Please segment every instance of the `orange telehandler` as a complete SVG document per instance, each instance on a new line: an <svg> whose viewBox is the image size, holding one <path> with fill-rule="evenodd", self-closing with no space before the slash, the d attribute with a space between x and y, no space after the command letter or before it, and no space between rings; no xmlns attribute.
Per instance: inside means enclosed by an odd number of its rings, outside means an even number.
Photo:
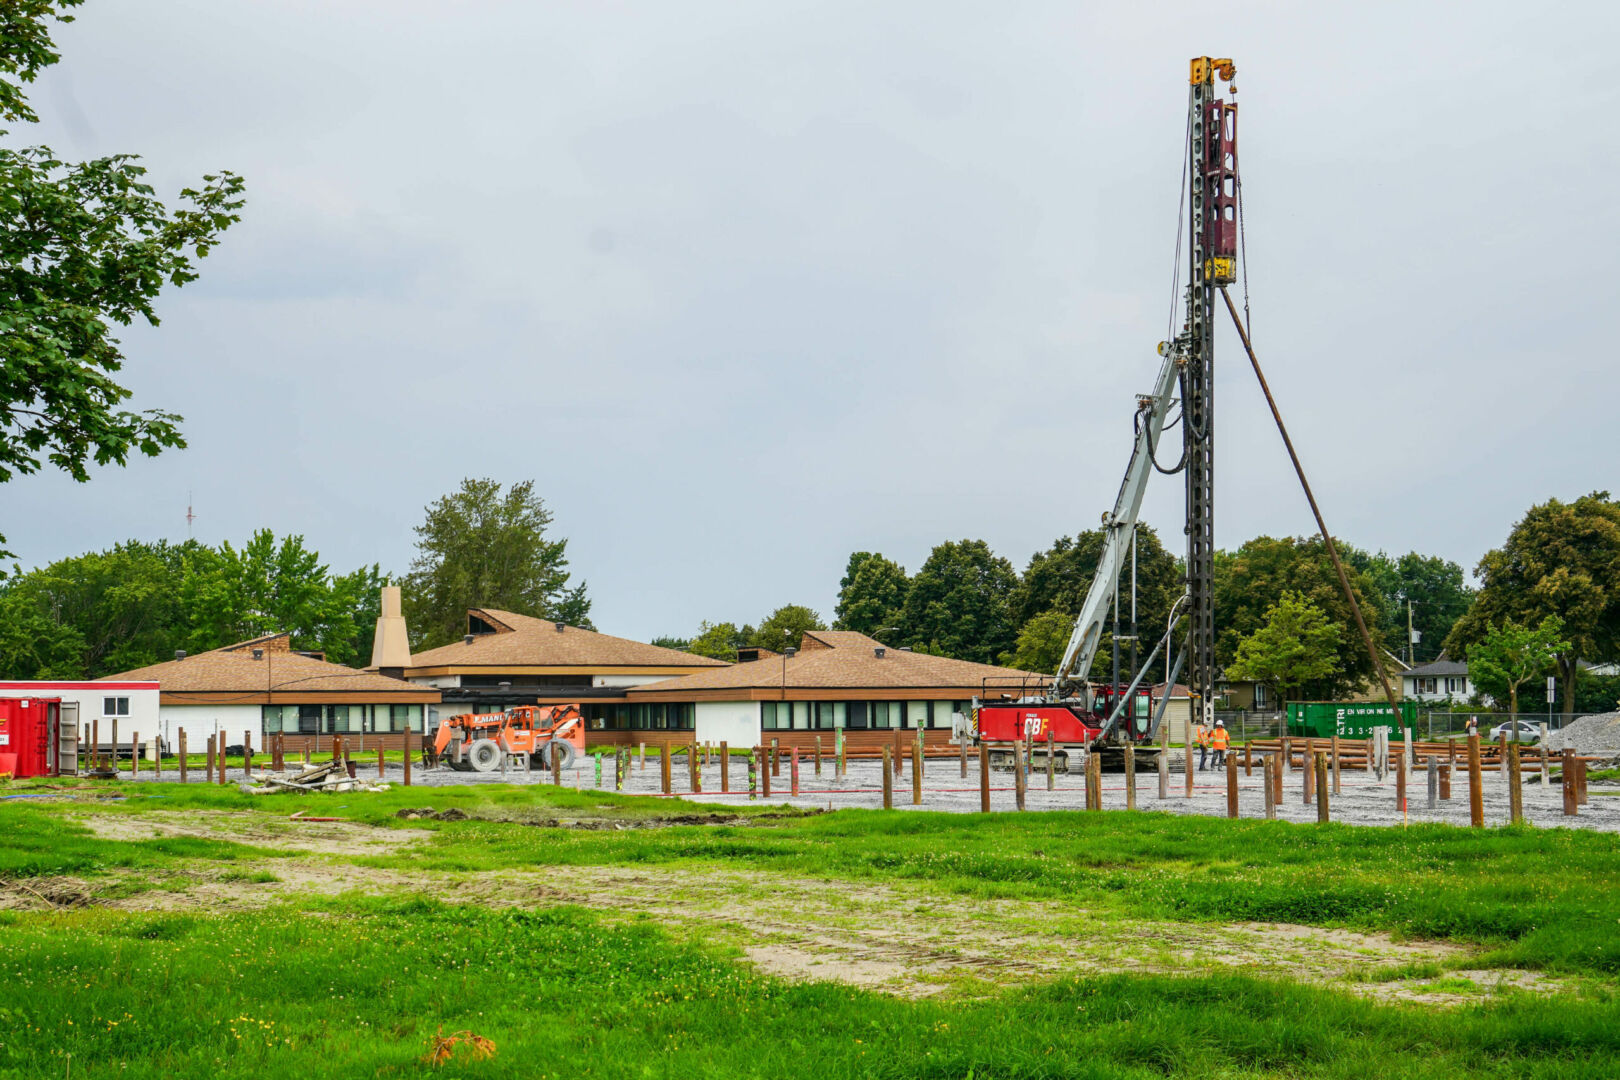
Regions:
<svg viewBox="0 0 1620 1080"><path fill-rule="evenodd" d="M518 706L499 713L456 715L445 720L438 729L433 748L439 759L459 771L489 772L501 767L503 752L528 756L530 767L551 769L554 755L559 756L561 767L567 768L577 754L583 754L585 747L585 729L581 708L576 704L547 706Z"/></svg>

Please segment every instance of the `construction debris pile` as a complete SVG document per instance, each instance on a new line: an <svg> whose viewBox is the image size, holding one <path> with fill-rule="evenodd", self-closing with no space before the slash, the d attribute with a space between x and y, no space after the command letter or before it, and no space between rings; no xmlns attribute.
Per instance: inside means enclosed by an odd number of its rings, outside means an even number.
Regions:
<svg viewBox="0 0 1620 1080"><path fill-rule="evenodd" d="M385 783L373 783L355 778L352 774L352 768L339 760L317 765L307 765L298 770L266 771L255 772L249 781L239 783L239 789L248 794L267 794L290 791L339 793L357 791L377 792L389 790L392 785Z"/></svg>

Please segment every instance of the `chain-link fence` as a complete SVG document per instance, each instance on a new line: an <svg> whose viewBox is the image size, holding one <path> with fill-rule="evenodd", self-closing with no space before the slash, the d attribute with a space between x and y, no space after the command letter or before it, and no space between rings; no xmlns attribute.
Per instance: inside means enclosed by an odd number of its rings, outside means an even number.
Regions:
<svg viewBox="0 0 1620 1080"><path fill-rule="evenodd" d="M1242 741L1254 738L1273 738L1283 735L1284 717L1280 712L1247 710L1217 710L1214 715L1216 720L1223 723L1233 741Z"/></svg>
<svg viewBox="0 0 1620 1080"><path fill-rule="evenodd" d="M1548 731L1556 731L1587 716L1602 714L1580 713L1565 716L1560 713L1522 713L1514 714L1505 712L1432 710L1419 713L1417 728L1421 738L1443 739L1465 735L1471 718L1477 722L1479 732L1485 737L1494 738L1496 731L1504 725L1511 740L1517 726L1525 742L1538 735L1542 725L1546 725Z"/></svg>

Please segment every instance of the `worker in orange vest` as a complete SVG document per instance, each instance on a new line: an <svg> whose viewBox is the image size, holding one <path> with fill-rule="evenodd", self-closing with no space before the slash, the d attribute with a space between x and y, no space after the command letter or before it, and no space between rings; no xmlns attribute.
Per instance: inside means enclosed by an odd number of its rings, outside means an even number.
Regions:
<svg viewBox="0 0 1620 1080"><path fill-rule="evenodd" d="M1195 730L1196 745L1199 749L1199 758L1198 771L1205 771L1209 751L1211 743L1211 732L1201 719L1197 724Z"/></svg>
<svg viewBox="0 0 1620 1080"><path fill-rule="evenodd" d="M1222 721L1217 719L1212 737L1214 752L1213 765L1217 767L1225 766L1226 754L1230 744L1229 734Z"/></svg>

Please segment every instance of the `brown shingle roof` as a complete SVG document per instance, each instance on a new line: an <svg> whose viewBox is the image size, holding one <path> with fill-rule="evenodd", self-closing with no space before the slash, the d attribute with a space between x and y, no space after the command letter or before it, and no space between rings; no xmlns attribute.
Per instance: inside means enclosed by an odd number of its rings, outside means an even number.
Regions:
<svg viewBox="0 0 1620 1080"><path fill-rule="evenodd" d="M1014 669L886 648L884 657L877 657L874 650L883 645L864 634L848 631L816 631L805 635L805 642L813 642L792 657L764 659L626 689L627 697L646 692L660 693L724 689L783 688L792 689L854 689L947 688L977 694L986 678L1050 678Z"/></svg>
<svg viewBox="0 0 1620 1080"><path fill-rule="evenodd" d="M496 633L476 636L471 643L458 642L413 655L409 669L432 667L495 666L564 667L680 667L695 668L725 667L723 661L565 625L559 633L554 622L494 609L473 609L470 613L497 629Z"/></svg>
<svg viewBox="0 0 1620 1080"><path fill-rule="evenodd" d="M421 693L425 688L373 673L361 671L290 652L287 634L274 634L176 660L156 664L97 680L137 680L158 681L162 693L195 693L336 692ZM255 648L263 650L264 658L255 660L252 655Z"/></svg>

